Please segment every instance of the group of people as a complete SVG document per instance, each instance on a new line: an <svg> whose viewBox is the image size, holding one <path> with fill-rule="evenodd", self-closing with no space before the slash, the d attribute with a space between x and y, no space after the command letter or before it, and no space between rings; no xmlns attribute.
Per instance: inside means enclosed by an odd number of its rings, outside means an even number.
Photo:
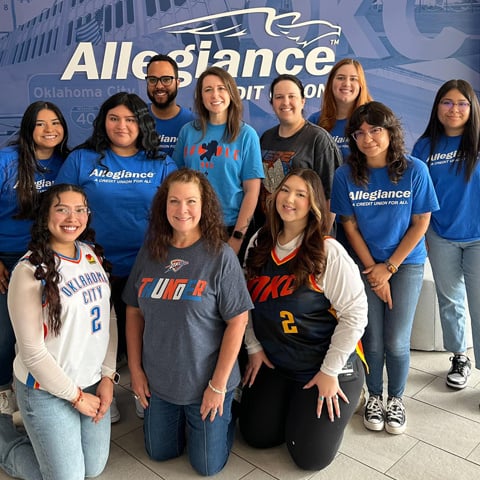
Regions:
<svg viewBox="0 0 480 480"><path fill-rule="evenodd" d="M303 469L320 470L332 463L366 382L368 393L363 424L370 430L402 434L407 424L403 395L409 370L410 336L428 249L439 300L445 348L453 353L446 383L454 388L465 388L472 366L466 352L464 296L468 294L476 365L480 365L480 308L479 301L480 223L472 214L480 188L480 106L472 86L464 80L447 81L437 92L427 128L408 155L399 119L386 105L372 100L360 62L343 58L330 71L320 111L307 120L302 116L306 100L302 82L294 75L280 74L270 85L270 101L279 123L260 135L243 120L242 102L234 78L224 68L208 67L195 84L194 111L177 104L178 66L169 56L153 55L146 69L148 105L134 93L118 92L101 105L88 140L69 151L67 124L59 108L48 102L35 102L25 111L17 140L0 152L0 465L9 475L26 479L81 479L101 474L109 457L110 423L119 419L113 388L118 381L117 364L127 358L137 415L144 417L145 448L150 458L161 461L180 456L186 448L193 468L203 476L218 473L229 459L236 423L249 446L266 448L285 443L294 462ZM26 433L18 429L12 418L17 402ZM243 386L239 411L232 410L234 391ZM384 403L383 369L387 371L387 397Z"/></svg>

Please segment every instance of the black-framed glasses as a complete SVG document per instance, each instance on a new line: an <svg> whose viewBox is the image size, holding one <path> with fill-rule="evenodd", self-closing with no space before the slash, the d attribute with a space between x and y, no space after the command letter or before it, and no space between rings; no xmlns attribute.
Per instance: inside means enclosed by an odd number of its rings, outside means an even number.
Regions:
<svg viewBox="0 0 480 480"><path fill-rule="evenodd" d="M145 76L146 80L149 86L156 86L160 81L162 85L167 86L171 85L173 81L176 78L173 76L163 76L159 77L155 76Z"/></svg>
<svg viewBox="0 0 480 480"><path fill-rule="evenodd" d="M449 110L455 106L457 107L459 111L466 111L470 106L470 102L466 101L452 102L454 101L448 100L442 100L439 102L441 106Z"/></svg>
<svg viewBox="0 0 480 480"><path fill-rule="evenodd" d="M384 130L384 128L382 127L377 126L372 128L368 130L358 130L352 133L351 135L353 139L357 142L358 142L365 139L367 135L367 133L370 138L374 138L379 136Z"/></svg>

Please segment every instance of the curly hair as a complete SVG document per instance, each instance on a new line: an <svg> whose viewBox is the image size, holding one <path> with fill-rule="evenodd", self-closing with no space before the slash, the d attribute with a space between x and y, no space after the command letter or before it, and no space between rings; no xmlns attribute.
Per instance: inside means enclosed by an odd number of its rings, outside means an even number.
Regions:
<svg viewBox="0 0 480 480"><path fill-rule="evenodd" d="M95 151L99 154L99 165L105 156L105 151L111 148L111 141L108 136L106 130L106 119L109 111L121 105L125 106L136 118L139 129L139 134L136 141L136 147L140 150L145 150L147 158L151 159L164 157L166 155L159 150L160 144L158 133L156 131L155 123L149 112L147 104L137 95L133 93L124 92L120 92L111 96L102 104L96 117L93 123L93 133L85 142L77 146L74 150L81 149L87 149Z"/></svg>
<svg viewBox="0 0 480 480"><path fill-rule="evenodd" d="M196 129L202 132L202 138L206 135L209 113L203 102L202 98L203 82L206 76L211 75L217 76L225 86L230 97L230 103L228 108L226 128L224 133L223 140L227 142L232 142L236 140L240 133L241 128L243 124L243 106L239 91L235 81L231 75L225 70L219 67L212 66L206 69L200 76L197 81L195 89L194 104L195 111L199 114L194 124Z"/></svg>
<svg viewBox="0 0 480 480"><path fill-rule="evenodd" d="M83 189L75 185L65 184L57 184L40 194L38 206L35 213L35 219L31 228L31 240L28 247L31 252L28 260L36 267L34 275L36 279L42 281L44 288L45 303L48 304L48 327L57 336L61 329L61 312L62 308L58 286L61 276L58 270L59 258L55 254L50 245L51 233L48 227L50 207L60 202L60 194L68 191L80 193L83 197L86 206L87 200ZM86 228L77 240L90 244L98 257L103 259L103 248L95 242L95 231L89 227L91 220L89 215ZM104 260L103 266L107 273L110 269L110 263Z"/></svg>
<svg viewBox="0 0 480 480"><path fill-rule="evenodd" d="M258 232L255 244L248 250L246 258L246 266L247 280L260 275L263 268L267 263L276 244L279 235L283 228L283 222L276 208L277 197L283 186L291 176L296 176L302 179L306 184L310 206L307 223L302 241L297 253L291 264L291 272L295 276L294 289L304 285L311 288L310 276L317 277L324 274L326 261L324 238L328 233L328 226L327 222L328 210L321 179L314 170L303 168L292 169L285 177L268 200L265 225Z"/></svg>
<svg viewBox="0 0 480 480"><path fill-rule="evenodd" d="M403 131L399 120L390 108L380 102L372 101L357 108L353 113L346 128L346 134L349 138L349 145L351 153L346 162L351 166L353 182L357 185L366 187L368 185L369 175L366 156L359 149L357 143L351 135L358 130L363 123L384 128L388 131L389 137L389 145L387 151L387 165L389 178L393 183L397 183L402 177L408 165L404 141Z"/></svg>
<svg viewBox="0 0 480 480"><path fill-rule="evenodd" d="M171 173L161 184L152 202L149 225L147 230L145 245L152 258L160 261L166 258L168 249L171 245L173 238L173 229L167 218L167 203L170 189L173 183L193 183L199 186L201 198L201 216L199 225L202 237L210 251L218 253L227 239L226 228L225 230L220 204L213 188L203 173L187 168L183 168Z"/></svg>
<svg viewBox="0 0 480 480"><path fill-rule="evenodd" d="M348 58L344 58L334 65L329 75L323 94L321 113L317 124L328 131L332 130L337 120L337 107L335 98L333 92L333 83L337 73L340 68L345 65L353 65L357 72L359 86L360 90L352 109L349 113L351 114L356 108L368 102L373 101L367 86L364 70L360 62L354 59Z"/></svg>
<svg viewBox="0 0 480 480"><path fill-rule="evenodd" d="M36 145L33 138L33 133L36 126L37 118L40 111L45 110L50 110L56 115L62 126L64 131L63 140L54 149L54 153L65 160L69 152L68 143L68 127L65 119L61 111L55 104L45 101L38 101L29 105L23 114L18 135L10 144L18 146L18 152L17 197L19 208L14 218L21 219L31 219L32 213L36 206L38 199L38 194L35 184L35 172L45 172L45 170L36 158Z"/></svg>
<svg viewBox="0 0 480 480"><path fill-rule="evenodd" d="M465 180L469 181L479 161L480 145L480 104L473 88L467 81L460 79L453 79L446 82L441 86L436 95L433 104L429 121L425 131L420 138L430 138L430 157L436 152L436 148L441 136L445 134L445 130L443 125L438 118L438 109L440 101L453 89L457 90L470 102L470 114L463 131L458 151L456 155L457 165L457 175L465 166ZM429 166L431 162L429 158L428 162Z"/></svg>

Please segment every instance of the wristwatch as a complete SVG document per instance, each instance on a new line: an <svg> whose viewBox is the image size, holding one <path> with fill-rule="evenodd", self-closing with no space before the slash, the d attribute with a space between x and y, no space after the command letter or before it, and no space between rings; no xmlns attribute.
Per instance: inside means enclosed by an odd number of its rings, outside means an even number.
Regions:
<svg viewBox="0 0 480 480"><path fill-rule="evenodd" d="M244 233L238 230L234 230L232 234L232 237L236 239L243 239L244 237Z"/></svg>
<svg viewBox="0 0 480 480"><path fill-rule="evenodd" d="M398 269L398 267L394 264L389 261L391 260L387 260L384 262L386 266L388 271L393 275L393 274L397 273Z"/></svg>
<svg viewBox="0 0 480 480"><path fill-rule="evenodd" d="M110 375L106 375L103 377L109 378L115 385L119 384L120 379L120 375L118 372L114 372L114 373Z"/></svg>

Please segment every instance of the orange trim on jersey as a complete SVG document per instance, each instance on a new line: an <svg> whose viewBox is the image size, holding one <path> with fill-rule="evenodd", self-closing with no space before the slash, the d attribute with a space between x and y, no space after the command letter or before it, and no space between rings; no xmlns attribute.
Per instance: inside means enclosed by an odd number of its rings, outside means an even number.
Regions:
<svg viewBox="0 0 480 480"><path fill-rule="evenodd" d="M277 265L281 265L289 261L290 260L295 257L299 249L299 247L298 246L295 250L288 255L282 259L280 260L275 251L275 249L272 249L271 255L273 260Z"/></svg>

